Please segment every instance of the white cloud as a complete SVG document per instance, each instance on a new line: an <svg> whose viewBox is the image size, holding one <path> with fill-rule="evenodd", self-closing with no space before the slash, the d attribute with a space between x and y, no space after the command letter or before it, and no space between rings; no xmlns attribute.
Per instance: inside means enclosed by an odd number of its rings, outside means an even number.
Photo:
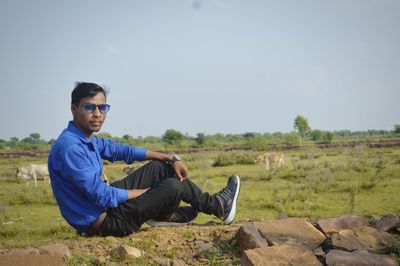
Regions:
<svg viewBox="0 0 400 266"><path fill-rule="evenodd" d="M121 53L120 49L119 49L115 47L110 44L105 44L105 47L104 47L107 54L114 56L117 56L121 54Z"/></svg>

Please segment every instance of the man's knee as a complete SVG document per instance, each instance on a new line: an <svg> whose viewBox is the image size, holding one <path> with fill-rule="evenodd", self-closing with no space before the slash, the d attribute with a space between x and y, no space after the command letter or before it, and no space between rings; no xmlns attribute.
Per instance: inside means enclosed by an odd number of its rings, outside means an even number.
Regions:
<svg viewBox="0 0 400 266"><path fill-rule="evenodd" d="M163 183L163 184L167 189L171 191L175 191L177 193L183 193L184 191L184 187L182 182L176 178L167 178Z"/></svg>
<svg viewBox="0 0 400 266"><path fill-rule="evenodd" d="M172 170L171 164L169 164L165 162L157 160L153 160L151 161L144 166L154 169L164 170L166 169L170 171L171 170Z"/></svg>

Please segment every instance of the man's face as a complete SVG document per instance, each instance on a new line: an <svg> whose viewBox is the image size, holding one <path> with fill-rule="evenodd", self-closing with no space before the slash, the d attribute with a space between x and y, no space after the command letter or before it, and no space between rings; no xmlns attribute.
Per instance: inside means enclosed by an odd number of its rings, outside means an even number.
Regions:
<svg viewBox="0 0 400 266"><path fill-rule="evenodd" d="M91 137L94 132L98 132L101 128L104 121L106 117L107 112L101 112L97 106L92 113L85 110L85 105L92 104L98 105L107 103L105 97L103 93L99 92L93 97L86 97L81 99L79 105L71 105L71 110L73 115L73 119L74 125L80 129L87 137Z"/></svg>

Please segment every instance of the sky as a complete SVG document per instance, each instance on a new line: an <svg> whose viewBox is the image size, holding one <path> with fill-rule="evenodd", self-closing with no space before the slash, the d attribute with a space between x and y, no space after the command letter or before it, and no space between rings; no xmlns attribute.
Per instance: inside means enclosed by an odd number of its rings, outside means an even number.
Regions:
<svg viewBox="0 0 400 266"><path fill-rule="evenodd" d="M393 130L395 124L400 124L400 0L281 0L277 1L259 0L133 0L119 1L91 0L48 1L40 0L0 0L0 139L9 140L12 136L21 139L38 132L42 139L49 140L58 136L72 118L70 109L71 93L76 81L95 82L110 89L107 102L112 106L101 131L119 137L128 134L132 136L160 136L169 128L195 137L197 133L214 134L238 134L248 132L292 132L296 115L307 117L310 128L330 131L345 129L355 131L373 129Z"/></svg>

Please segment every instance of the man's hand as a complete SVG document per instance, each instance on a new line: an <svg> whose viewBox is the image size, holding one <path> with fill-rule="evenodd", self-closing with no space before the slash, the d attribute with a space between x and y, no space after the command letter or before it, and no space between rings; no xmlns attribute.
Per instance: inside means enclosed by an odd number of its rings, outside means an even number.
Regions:
<svg viewBox="0 0 400 266"><path fill-rule="evenodd" d="M148 190L151 188L147 188L145 189L136 189L128 190L128 199L133 199L137 197L138 197L143 194Z"/></svg>
<svg viewBox="0 0 400 266"><path fill-rule="evenodd" d="M173 166L175 173L177 177L178 178L182 181L188 178L188 172L186 166L180 161L175 161L173 164Z"/></svg>
<svg viewBox="0 0 400 266"><path fill-rule="evenodd" d="M167 162L168 161L170 162L172 159L172 154L169 154L157 152L149 150L147 150L146 156L145 160L158 160ZM188 171L185 165L180 161L174 161L172 165L174 169L176 176L182 181L188 178Z"/></svg>

